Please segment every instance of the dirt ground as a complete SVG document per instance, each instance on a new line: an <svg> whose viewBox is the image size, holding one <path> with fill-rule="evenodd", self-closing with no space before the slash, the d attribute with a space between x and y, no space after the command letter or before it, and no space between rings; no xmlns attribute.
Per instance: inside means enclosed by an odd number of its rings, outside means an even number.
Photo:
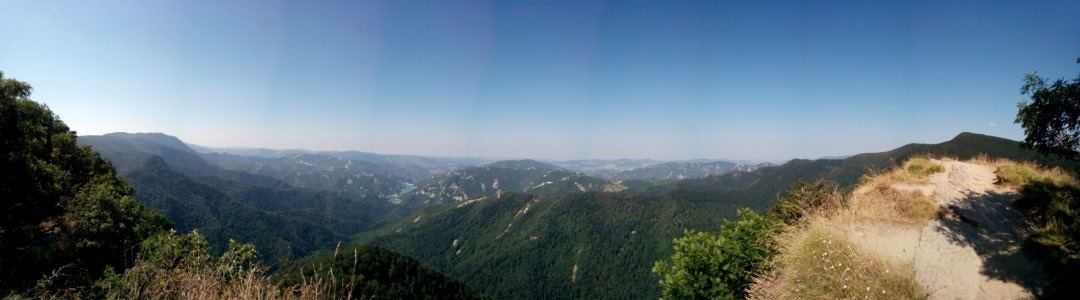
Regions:
<svg viewBox="0 0 1080 300"><path fill-rule="evenodd" d="M937 200L940 207L940 216L922 227L882 222L851 223L840 230L868 251L889 259L898 264L913 266L916 279L925 289L929 299L1024 299L1037 297L1046 283L1045 273L1039 265L1020 252L1021 241L1031 231L1031 225L1009 204L1016 198L1016 191L995 184L996 178L993 167L973 163L947 160L938 160L945 168L944 172L931 175L928 184L897 184L892 187L899 190L918 191Z"/></svg>

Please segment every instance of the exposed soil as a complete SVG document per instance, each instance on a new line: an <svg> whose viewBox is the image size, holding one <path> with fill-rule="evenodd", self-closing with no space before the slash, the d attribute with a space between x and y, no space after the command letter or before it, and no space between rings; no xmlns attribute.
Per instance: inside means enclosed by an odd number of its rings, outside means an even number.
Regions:
<svg viewBox="0 0 1080 300"><path fill-rule="evenodd" d="M918 191L937 200L940 208L938 217L922 227L884 222L850 223L840 230L868 251L889 259L898 264L913 266L916 279L925 289L929 299L1022 299L1039 297L1046 282L1046 275L1039 264L1020 252L1021 241L1031 232L1031 225L1011 206L1017 191L997 185L993 167L966 162L941 160L937 162L945 166L945 171L930 176L928 184L897 184L892 188L909 191Z"/></svg>

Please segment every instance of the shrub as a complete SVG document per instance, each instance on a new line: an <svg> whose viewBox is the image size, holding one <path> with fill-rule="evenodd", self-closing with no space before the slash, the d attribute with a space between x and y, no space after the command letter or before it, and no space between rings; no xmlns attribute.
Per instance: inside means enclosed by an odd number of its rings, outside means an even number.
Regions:
<svg viewBox="0 0 1080 300"><path fill-rule="evenodd" d="M785 195L779 198L776 202L769 210L769 217L779 220L787 224L793 224L797 223L806 216L821 211L834 211L846 206L846 201L836 184L825 180L819 180L812 183L809 183L800 179L787 191Z"/></svg>
<svg viewBox="0 0 1080 300"><path fill-rule="evenodd" d="M291 295L286 294L265 275L265 268L256 263L257 253L251 244L241 244L231 241L225 253L215 259L208 252L209 245L203 236L195 232L178 236L174 231L153 236L145 240L134 266L122 274L108 270L104 278L98 282L98 297L113 299L270 299L286 298Z"/></svg>
<svg viewBox="0 0 1080 300"><path fill-rule="evenodd" d="M745 298L755 275L767 272L767 261L778 252L771 239L780 231L780 226L773 220L757 214L747 208L737 210L741 220L722 224L719 236L708 232L686 231L685 236L674 240L674 253L670 261L657 261L652 272L660 278L660 282L663 292L662 297L666 299L717 298L728 299Z"/></svg>

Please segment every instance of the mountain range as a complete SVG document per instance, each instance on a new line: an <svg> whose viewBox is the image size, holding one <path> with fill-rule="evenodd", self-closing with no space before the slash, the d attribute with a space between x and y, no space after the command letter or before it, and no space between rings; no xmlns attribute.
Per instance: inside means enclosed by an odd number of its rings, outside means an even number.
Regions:
<svg viewBox="0 0 1080 300"><path fill-rule="evenodd" d="M272 260L292 260L330 248L338 242L375 244L417 258L420 262L458 278L470 287L498 298L657 298L660 292L650 271L653 262L671 254L670 241L687 229L714 231L741 206L762 211L797 180L830 179L846 189L859 181L863 174L889 168L914 155L948 156L963 159L978 155L1032 161L1045 165L1075 167L1075 163L1020 150L1016 141L965 132L941 144L910 144L887 152L859 154L840 159L792 160L780 165L708 161L668 162L637 160L542 162L531 160L501 161L385 155L357 152L328 152L246 149L239 151L193 147L165 134L114 134L80 137L78 141L100 152L117 166L121 175L135 187L137 200L166 214L182 230L200 229L218 250L229 239L253 243Z"/></svg>

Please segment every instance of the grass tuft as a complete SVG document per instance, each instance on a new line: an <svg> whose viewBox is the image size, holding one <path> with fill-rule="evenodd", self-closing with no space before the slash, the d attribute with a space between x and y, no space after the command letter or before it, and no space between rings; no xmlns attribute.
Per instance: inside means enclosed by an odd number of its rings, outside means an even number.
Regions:
<svg viewBox="0 0 1080 300"><path fill-rule="evenodd" d="M806 230L795 232L786 236L788 246L774 262L778 265L775 272L754 285L751 291L752 298L767 299L908 299L925 297L925 293L915 280L910 266L897 266L879 257L865 253L860 248L841 236L833 234L824 226L824 222L816 222Z"/></svg>
<svg viewBox="0 0 1080 300"><path fill-rule="evenodd" d="M917 179L924 180L928 178L932 174L945 172L944 166L939 163L933 161L926 157L916 157L909 160L905 164L904 168L910 176Z"/></svg>

